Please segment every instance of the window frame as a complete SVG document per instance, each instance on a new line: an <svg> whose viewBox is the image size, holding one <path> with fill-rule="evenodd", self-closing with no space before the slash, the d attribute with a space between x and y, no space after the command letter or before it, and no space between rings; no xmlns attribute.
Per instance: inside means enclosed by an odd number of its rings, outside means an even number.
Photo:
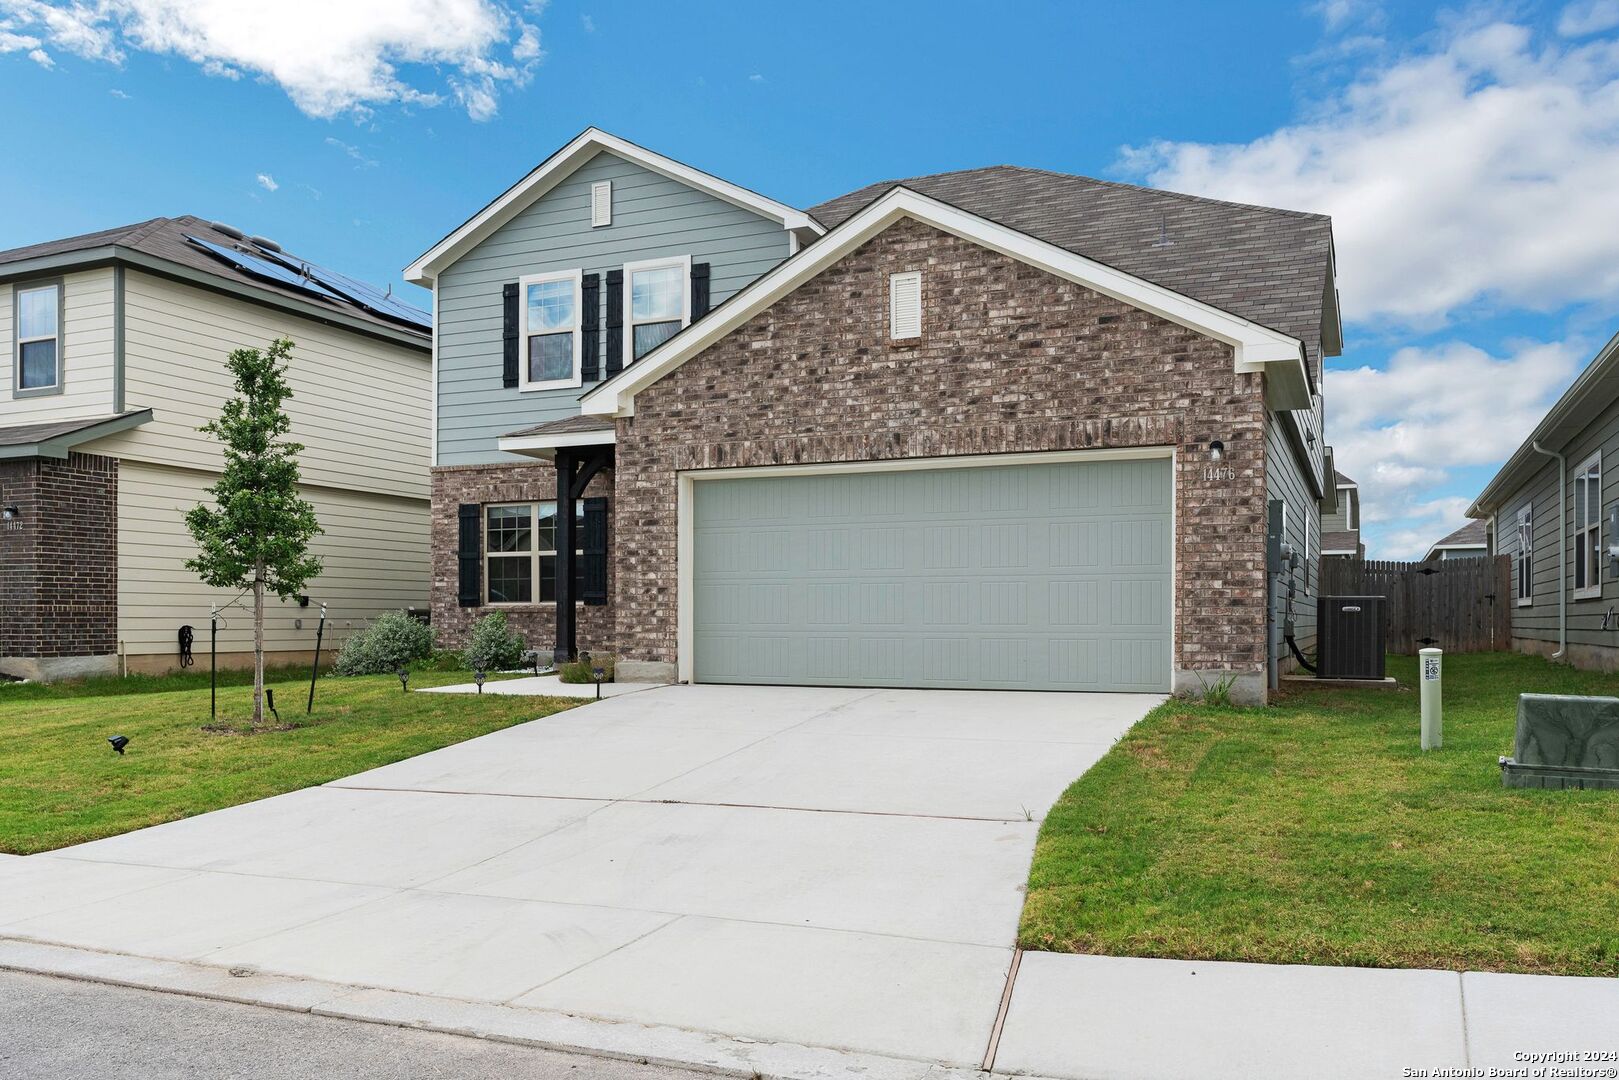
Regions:
<svg viewBox="0 0 1619 1080"><path fill-rule="evenodd" d="M1533 555L1534 549L1534 518L1533 501L1519 508L1515 516L1516 536L1516 558L1514 570L1516 605L1520 607L1532 606L1534 601Z"/></svg>
<svg viewBox="0 0 1619 1080"><path fill-rule="evenodd" d="M1602 595L1602 572L1604 557L1602 542L1602 471L1600 449L1584 460L1575 472L1575 484L1594 483L1596 498L1592 500L1590 488L1586 493L1586 506L1588 521L1583 525L1576 517L1573 521L1571 541L1574 548L1575 562L1569 584L1573 600L1600 599ZM1579 504L1578 486L1571 493L1570 516L1575 516ZM1585 586L1578 585L1582 568L1588 577ZM1586 538L1594 534L1594 541L1588 544ZM1594 480L1585 479L1594 472Z"/></svg>
<svg viewBox="0 0 1619 1080"><path fill-rule="evenodd" d="M58 277L13 283L12 327L13 333L12 362L13 375L11 388L14 399L56 395L64 392L65 374L65 292L64 279ZM54 288L56 295L56 330L54 336L23 337L21 323L21 298L24 293L37 291ZM44 386L22 387L22 345L48 340L54 340L56 346L53 384Z"/></svg>
<svg viewBox="0 0 1619 1080"><path fill-rule="evenodd" d="M543 506L551 506L550 514L555 517L557 510L556 499L534 499L536 500L485 503L480 506L480 531L482 538L482 599L485 606L504 609L555 606L556 598L543 599L541 564L542 557L557 557L554 530L552 547L548 549L539 547L537 540ZM488 516L490 510L527 508L531 545L527 552L490 552ZM489 567L492 559L513 560L525 556L529 559L532 585L531 598L526 601L498 601L491 599ZM582 541L583 500L575 500L575 553L576 601L579 590L578 580L582 573Z"/></svg>
<svg viewBox="0 0 1619 1080"><path fill-rule="evenodd" d="M691 272L692 258L690 254L686 255L635 261L623 264L622 270L624 277L622 301L623 317L623 353L625 366L637 361L634 350L633 287L634 273L676 266L682 269L682 284L679 291L681 308L680 329L688 327L691 321ZM644 325L672 321L662 318L642 321Z"/></svg>
<svg viewBox="0 0 1619 1080"><path fill-rule="evenodd" d="M582 387L582 348L583 320L582 267L573 269L525 275L519 279L519 392ZM572 331L573 372L571 378L546 380L531 380L530 375L531 370L528 291L531 286L551 283L559 281L572 282L574 315ZM493 505L522 505L514 503ZM552 331L553 335L565 331Z"/></svg>

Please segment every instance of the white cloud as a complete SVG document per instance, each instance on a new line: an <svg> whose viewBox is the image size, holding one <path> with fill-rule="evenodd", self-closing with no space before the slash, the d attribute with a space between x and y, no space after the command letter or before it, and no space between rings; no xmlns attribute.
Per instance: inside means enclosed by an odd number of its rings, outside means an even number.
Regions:
<svg viewBox="0 0 1619 1080"><path fill-rule="evenodd" d="M131 95L121 89L113 88L108 91L109 95L120 100L127 100L131 99Z"/></svg>
<svg viewBox="0 0 1619 1080"><path fill-rule="evenodd" d="M4 0L0 11L0 52L50 47L92 60L121 63L126 49L183 57L213 76L262 78L280 86L303 112L316 117L359 114L390 104L433 106L452 96L477 120L495 116L501 90L526 84L542 57L538 32L506 3L495 0L284 0L271 4L217 0ZM441 87L423 86L426 79L442 79Z"/></svg>
<svg viewBox="0 0 1619 1080"><path fill-rule="evenodd" d="M1434 498L1430 493L1444 485L1458 468L1493 465L1514 451L1574 375L1589 350L1580 342L1522 343L1503 358L1459 341L1432 347L1399 349L1383 370L1369 367L1327 371L1326 386L1329 432L1340 470L1360 484L1364 520L1375 538L1378 557L1419 557L1433 539L1461 525L1468 498Z"/></svg>
<svg viewBox="0 0 1619 1080"><path fill-rule="evenodd" d="M374 159L369 157L360 147L345 142L334 137L329 136L324 139L325 144L339 150L356 162L356 168L363 168L374 167L379 163Z"/></svg>
<svg viewBox="0 0 1619 1080"><path fill-rule="evenodd" d="M591 15L587 14L582 14L580 18L583 30L587 33L594 33L596 29L595 23Z"/></svg>
<svg viewBox="0 0 1619 1080"><path fill-rule="evenodd" d="M759 73L753 73L748 76L749 82L761 83L766 81L765 76Z"/></svg>
<svg viewBox="0 0 1619 1080"><path fill-rule="evenodd" d="M48 70L53 69L56 65L52 57L42 49L35 48L28 53L28 58Z"/></svg>
<svg viewBox="0 0 1619 1080"><path fill-rule="evenodd" d="M266 190L273 193L278 190L279 186L271 174L261 172L256 175L256 182Z"/></svg>
<svg viewBox="0 0 1619 1080"><path fill-rule="evenodd" d="M1565 7L1560 14L1557 29L1560 34L1571 37L1584 36L1619 27L1619 0L1581 0Z"/></svg>
<svg viewBox="0 0 1619 1080"><path fill-rule="evenodd" d="M1333 214L1344 312L1352 320L1379 319L1431 329L1474 304L1551 310L1576 301L1619 297L1619 201L1612 196L1619 169L1619 42L1604 39L1540 44L1523 25L1463 22L1445 31L1428 50L1376 64L1306 119L1244 144L1215 144L1163 141L1124 150L1123 165L1155 186L1224 198Z"/></svg>

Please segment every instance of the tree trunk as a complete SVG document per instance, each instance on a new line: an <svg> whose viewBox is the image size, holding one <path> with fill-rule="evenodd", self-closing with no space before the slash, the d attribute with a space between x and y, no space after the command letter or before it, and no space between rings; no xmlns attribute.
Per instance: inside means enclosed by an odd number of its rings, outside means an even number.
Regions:
<svg viewBox="0 0 1619 1080"><path fill-rule="evenodd" d="M265 567L262 559L256 566L253 588L254 604L254 691L252 725L256 727L262 724L264 719L264 641Z"/></svg>

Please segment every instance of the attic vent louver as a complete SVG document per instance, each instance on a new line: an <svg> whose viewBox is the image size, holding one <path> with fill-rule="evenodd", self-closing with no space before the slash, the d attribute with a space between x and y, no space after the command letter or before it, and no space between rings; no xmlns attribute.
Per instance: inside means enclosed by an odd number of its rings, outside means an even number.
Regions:
<svg viewBox="0 0 1619 1080"><path fill-rule="evenodd" d="M591 221L592 227L610 226L612 217L612 186L611 181L601 181L593 184L591 188Z"/></svg>
<svg viewBox="0 0 1619 1080"><path fill-rule="evenodd" d="M921 272L907 272L890 275L890 337L894 340L914 339L921 337Z"/></svg>

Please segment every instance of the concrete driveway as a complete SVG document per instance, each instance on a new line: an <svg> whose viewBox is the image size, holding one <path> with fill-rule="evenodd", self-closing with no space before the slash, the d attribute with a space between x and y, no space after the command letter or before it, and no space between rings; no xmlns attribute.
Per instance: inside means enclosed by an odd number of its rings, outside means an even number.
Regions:
<svg viewBox="0 0 1619 1080"><path fill-rule="evenodd" d="M681 685L606 700L322 786L45 855L0 861L0 936L413 993L966 1066L982 1061L1003 992L1037 824L1057 796L1160 697Z"/></svg>

